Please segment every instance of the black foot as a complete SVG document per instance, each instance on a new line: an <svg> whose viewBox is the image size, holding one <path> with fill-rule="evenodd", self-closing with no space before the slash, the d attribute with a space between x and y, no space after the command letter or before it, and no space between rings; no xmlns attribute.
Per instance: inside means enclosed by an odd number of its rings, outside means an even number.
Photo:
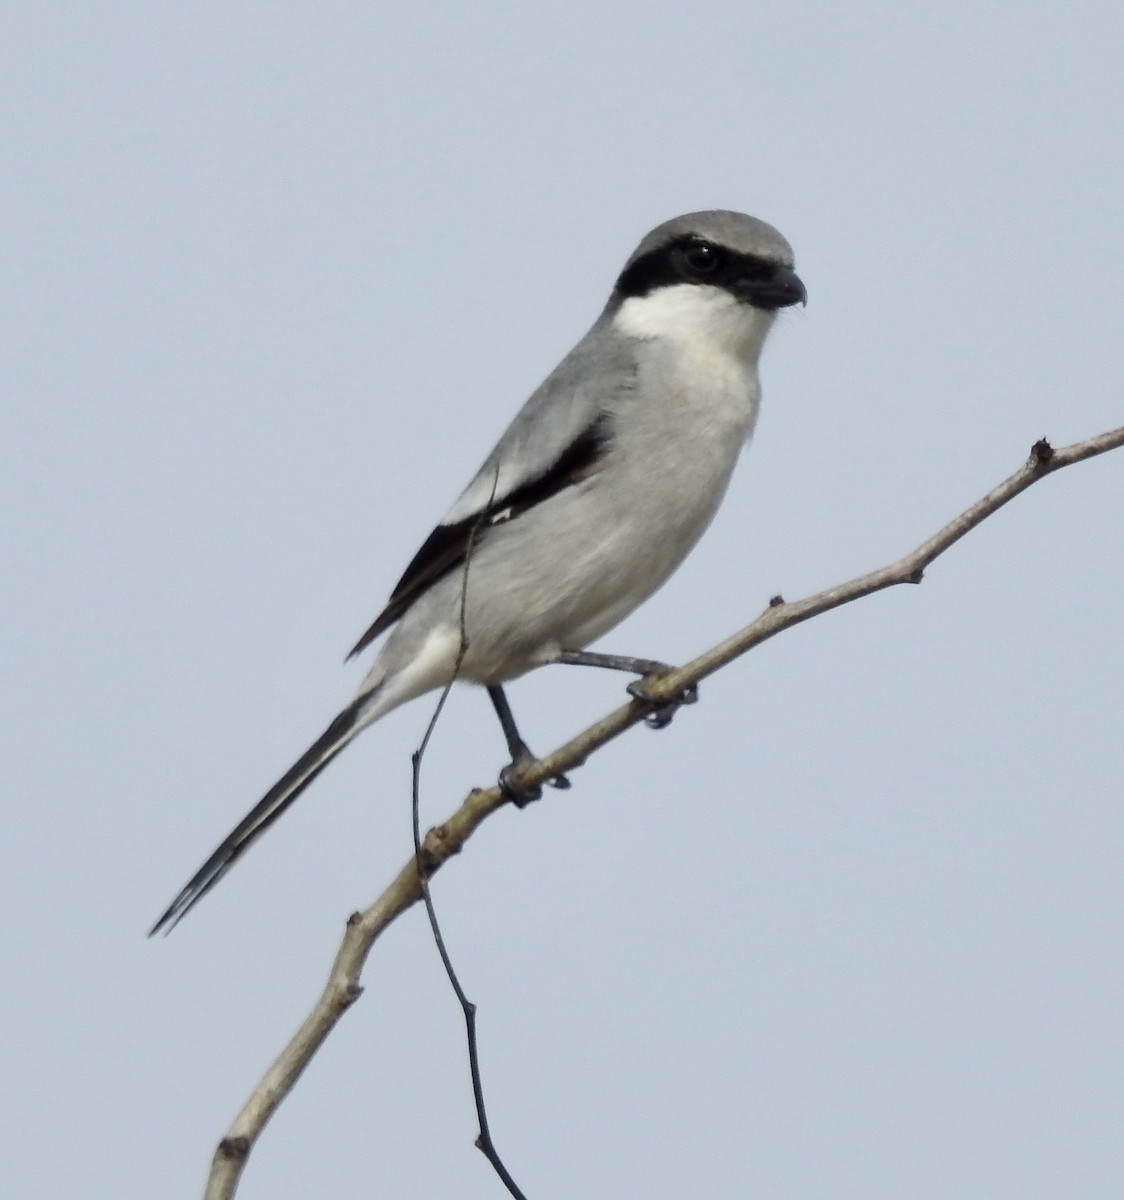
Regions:
<svg viewBox="0 0 1124 1200"><path fill-rule="evenodd" d="M541 786L529 789L516 783L512 777L537 759L520 736L505 694L501 686L493 685L487 689L500 721L512 760L501 772L498 779L498 785L509 800L520 808L542 797ZM567 777L561 774L546 781L550 786L564 790L572 786Z"/></svg>
<svg viewBox="0 0 1124 1200"><path fill-rule="evenodd" d="M628 685L626 689L630 695L643 702L654 705L653 711L645 716L644 721L651 729L661 729L670 724L675 714L682 705L697 703L699 697L698 686L694 684L689 685L676 697L671 700L657 700L650 691L650 685L655 683L675 669L668 666L657 672L651 671Z"/></svg>
<svg viewBox="0 0 1124 1200"><path fill-rule="evenodd" d="M536 761L534 756L528 749L501 770L498 779L498 785L508 800L520 809L541 798L543 790L538 786L528 788L518 783L514 778L532 762ZM560 790L567 790L572 786L566 775L558 775L546 781L550 786Z"/></svg>
<svg viewBox="0 0 1124 1200"><path fill-rule="evenodd" d="M529 804L541 798L542 794L542 787L527 788L515 782L514 777L526 764L513 761L501 770L498 777L498 784L505 797L520 810Z"/></svg>
<svg viewBox="0 0 1124 1200"><path fill-rule="evenodd" d="M645 722L652 728L658 729L667 726L681 705L695 703L698 698L698 685L690 685L678 696L669 701L655 698L649 691L650 685L677 669L660 661L580 650L560 650L556 661L564 664L593 666L636 673L642 677L628 685L627 690L635 698L653 706L653 710L645 716Z"/></svg>

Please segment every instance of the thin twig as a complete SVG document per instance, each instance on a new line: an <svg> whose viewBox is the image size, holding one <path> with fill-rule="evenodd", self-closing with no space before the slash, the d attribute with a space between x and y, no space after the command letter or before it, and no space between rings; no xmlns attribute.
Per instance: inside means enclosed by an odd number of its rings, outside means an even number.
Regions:
<svg viewBox="0 0 1124 1200"><path fill-rule="evenodd" d="M418 815L421 760L451 684L443 690L442 700L435 710L418 750L413 754L413 829L416 860L419 866L422 894L435 944L450 983L462 1008L465 1022L471 1084L479 1129L475 1144L486 1157L514 1200L527 1200L502 1161L492 1138L485 1103L479 1058L475 1003L468 998L454 968L439 925L428 884L428 876L435 867L431 867L421 840Z"/></svg>
<svg viewBox="0 0 1124 1200"><path fill-rule="evenodd" d="M412 835L423 899L433 938L447 976L464 1014L471 1083L479 1131L475 1142L515 1200L527 1200L503 1162L492 1139L486 1109L479 1059L476 1016L477 1008L464 991L450 957L439 923L429 885L429 868L423 853L420 831L420 775L423 758L454 683L458 677L469 646L466 623L468 579L478 531L484 515L491 509L498 481L498 466L488 504L470 532L461 582L459 620L460 642L452 676L443 689L418 747L412 756Z"/></svg>
<svg viewBox="0 0 1124 1200"><path fill-rule="evenodd" d="M546 757L527 765L512 782L530 789L581 765L592 752L640 722L656 703L674 699L688 685L696 683L783 630L872 593L902 583L918 583L928 565L972 529L1034 483L1057 470L1124 446L1124 426L1056 451L1043 440L1035 444L1025 465L897 563L791 604L777 596L754 622L682 667L651 684L652 703L635 700L611 712ZM284 1051L269 1068L217 1147L204 1200L230 1200L249 1153L264 1127L347 1008L359 997L361 970L377 938L402 913L423 897L416 856L412 856L381 896L365 910L351 915L324 991ZM419 850L429 876L459 851L480 824L507 801L498 787L473 790L448 820L428 830Z"/></svg>

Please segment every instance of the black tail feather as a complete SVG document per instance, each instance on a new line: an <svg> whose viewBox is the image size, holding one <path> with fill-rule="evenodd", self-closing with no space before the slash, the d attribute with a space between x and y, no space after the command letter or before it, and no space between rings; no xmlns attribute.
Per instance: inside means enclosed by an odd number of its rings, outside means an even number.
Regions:
<svg viewBox="0 0 1124 1200"><path fill-rule="evenodd" d="M360 697L334 719L327 729L236 826L183 888L149 932L149 937L161 931L168 933L221 878L254 840L259 836L291 805L349 741L357 730L360 714L371 694Z"/></svg>

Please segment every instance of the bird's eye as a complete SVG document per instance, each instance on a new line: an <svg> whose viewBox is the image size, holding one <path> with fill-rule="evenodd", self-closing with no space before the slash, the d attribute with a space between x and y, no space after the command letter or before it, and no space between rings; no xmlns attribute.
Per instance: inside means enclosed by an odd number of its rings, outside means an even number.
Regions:
<svg viewBox="0 0 1124 1200"><path fill-rule="evenodd" d="M684 249L683 258L686 265L692 273L699 275L707 275L712 273L720 266L721 256L717 248L708 243L700 242L691 245Z"/></svg>

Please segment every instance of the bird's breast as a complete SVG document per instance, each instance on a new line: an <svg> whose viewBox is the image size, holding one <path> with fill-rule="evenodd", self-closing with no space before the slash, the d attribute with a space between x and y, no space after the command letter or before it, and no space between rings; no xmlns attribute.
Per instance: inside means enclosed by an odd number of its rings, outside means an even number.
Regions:
<svg viewBox="0 0 1124 1200"><path fill-rule="evenodd" d="M756 420L760 393L754 366L724 351L704 344L653 356L638 375L634 402L618 413L620 446L632 459L630 470L657 473L667 486L666 501L670 506L673 493L681 506L691 511L697 507L713 510L721 498L738 457L751 434Z"/></svg>

